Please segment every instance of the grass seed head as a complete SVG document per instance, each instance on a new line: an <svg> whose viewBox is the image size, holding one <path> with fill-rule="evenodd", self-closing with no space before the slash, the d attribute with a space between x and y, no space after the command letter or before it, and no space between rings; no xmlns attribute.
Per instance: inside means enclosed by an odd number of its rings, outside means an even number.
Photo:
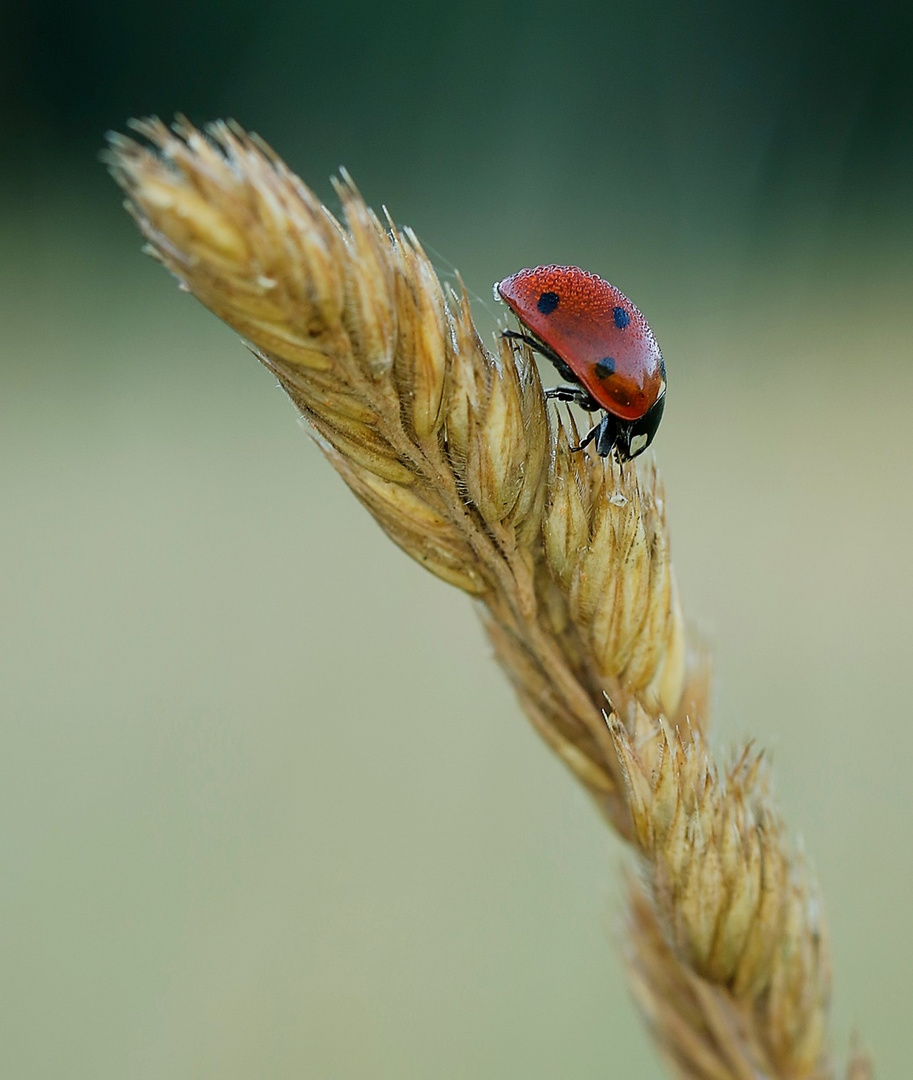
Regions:
<svg viewBox="0 0 913 1080"><path fill-rule="evenodd" d="M570 450L580 439L574 422L549 413L529 349L503 339L489 351L472 324L466 294L446 293L412 231L380 223L345 174L336 186L343 213L338 220L262 141L229 124L213 124L204 134L181 119L171 128L151 119L133 125L142 141L113 135L106 160L152 253L206 306L241 334L307 418L320 449L393 541L432 573L480 599L494 648L536 730L583 784L614 827L637 847L643 862L643 885L632 886L625 949L636 998L672 1071L691 1080L797 1079L833 1076L825 1046L830 977L826 938L814 884L790 848L772 802L759 755L746 751L725 775L713 763L706 740L709 667L705 650L685 625L671 563L663 490L654 467ZM853 1056L848 1080L870 1080L870 1064L861 1052Z"/></svg>

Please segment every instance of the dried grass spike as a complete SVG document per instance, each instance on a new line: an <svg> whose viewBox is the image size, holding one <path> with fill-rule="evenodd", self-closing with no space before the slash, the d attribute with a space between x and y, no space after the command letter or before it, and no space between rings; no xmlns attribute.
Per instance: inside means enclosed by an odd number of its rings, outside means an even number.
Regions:
<svg viewBox="0 0 913 1080"><path fill-rule="evenodd" d="M346 175L337 186L345 220L337 220L262 141L229 124L212 125L205 135L181 120L171 130L157 119L133 125L145 142L113 135L106 160L151 251L200 301L243 335L310 423L321 450L390 538L432 573L478 598L497 655L535 729L586 788L605 817L639 853L643 884L632 886L626 928L626 957L636 998L673 1074L693 1080L833 1080L827 1033L831 978L826 936L814 882L785 836L758 754L747 749L727 772L716 766L706 739L709 672L706 649L686 628L671 562L663 489L654 467L569 450L580 441L574 420L548 412L532 356L502 338L490 352L472 324L466 293L445 292L412 231L381 224ZM857 1051L847 1080L871 1080L871 1064Z"/></svg>

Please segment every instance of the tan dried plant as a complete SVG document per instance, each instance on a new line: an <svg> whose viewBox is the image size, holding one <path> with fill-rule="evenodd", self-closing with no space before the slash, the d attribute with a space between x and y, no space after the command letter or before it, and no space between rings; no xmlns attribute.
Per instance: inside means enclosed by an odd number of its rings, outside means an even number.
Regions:
<svg viewBox="0 0 913 1080"><path fill-rule="evenodd" d="M815 887L772 802L762 756L748 747L725 769L714 763L707 741L709 667L704 650L686 628L670 560L663 491L655 469L569 450L577 431L548 408L528 349L501 339L490 353L472 324L466 295L444 290L413 232L377 219L345 175L337 186L345 221L338 220L263 142L230 124L213 124L204 134L182 120L171 129L153 119L132 125L144 141L113 135L106 160L152 253L201 301L241 335L307 418L323 453L391 538L428 570L478 599L496 652L535 728L591 794L607 820L638 851L639 873L631 880L623 942L634 995L672 1074L694 1080L834 1078L827 1028L831 976L826 933ZM857 1050L847 1069L852 1080L873 1075L867 1057Z"/></svg>

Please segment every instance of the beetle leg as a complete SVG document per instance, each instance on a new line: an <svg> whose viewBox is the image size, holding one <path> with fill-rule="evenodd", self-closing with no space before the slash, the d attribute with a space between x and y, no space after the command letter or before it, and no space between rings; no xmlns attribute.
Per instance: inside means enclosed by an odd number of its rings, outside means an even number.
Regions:
<svg viewBox="0 0 913 1080"><path fill-rule="evenodd" d="M503 330L500 335L505 339L512 341L520 341L527 345L532 351L545 357L555 366L562 377L572 382L578 381L576 374L563 359L543 342L534 336L510 330Z"/></svg>
<svg viewBox="0 0 913 1080"><path fill-rule="evenodd" d="M518 332L510 330L505 330L501 332L501 336L508 340L514 340L521 341L531 348L535 352L543 352L541 344L534 338L528 335Z"/></svg>
<svg viewBox="0 0 913 1080"><path fill-rule="evenodd" d="M559 386L544 390L545 398L572 402L589 411L593 411L601 407L582 386Z"/></svg>
<svg viewBox="0 0 913 1080"><path fill-rule="evenodd" d="M596 424L581 441L579 445L568 447L572 452L583 451L587 445L595 439L605 425L605 417L600 423Z"/></svg>

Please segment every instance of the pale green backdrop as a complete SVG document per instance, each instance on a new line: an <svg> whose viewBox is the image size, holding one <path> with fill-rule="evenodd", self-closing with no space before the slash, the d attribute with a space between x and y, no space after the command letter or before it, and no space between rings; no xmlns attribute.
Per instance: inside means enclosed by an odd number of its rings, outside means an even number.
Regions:
<svg viewBox="0 0 913 1080"><path fill-rule="evenodd" d="M913 988L910 656L913 634L911 63L913 26L905 7L807 6L799 17L787 3L752 5L416 7L85 8L49 3L3 14L13 62L4 66L0 310L0 1075L18 1080L167 1080L657 1077L663 1074L629 1001L613 940L625 858L571 779L530 731L492 660L471 604L396 552L319 457L283 396L241 345L146 259L95 156L104 129L139 111L233 114L263 133L325 198L331 169L346 163L369 198L418 230L444 276L460 267L486 334L496 326L490 283L526 264L578 262L621 285L649 315L666 355L670 379L667 415L654 447L667 484L675 563L688 612L716 644L718 747L751 736L773 749L780 803L821 878L835 943L837 1047L860 1029L886 1077L907 1074Z"/></svg>

